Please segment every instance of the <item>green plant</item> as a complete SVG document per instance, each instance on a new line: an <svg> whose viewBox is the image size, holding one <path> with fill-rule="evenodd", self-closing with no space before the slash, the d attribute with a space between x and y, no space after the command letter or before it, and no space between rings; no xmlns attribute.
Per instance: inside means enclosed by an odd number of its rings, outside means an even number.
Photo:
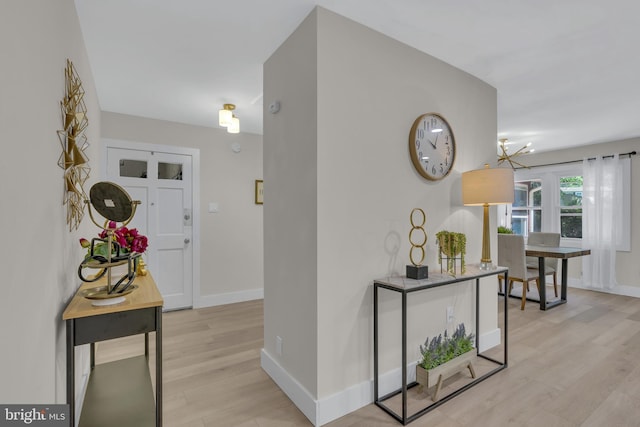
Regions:
<svg viewBox="0 0 640 427"><path fill-rule="evenodd" d="M461 263L461 273L464 274L466 270L465 265L466 242L466 238L465 234L443 230L436 233L439 249L438 260L441 265L442 261L442 254L446 254L447 264L447 271L453 275L455 272L455 259L457 255L460 255Z"/></svg>
<svg viewBox="0 0 640 427"><path fill-rule="evenodd" d="M424 345L420 345L420 350L422 357L418 364L423 368L427 370L432 369L457 357L474 349L473 345L474 341L474 334L471 333L467 335L464 324L459 324L455 330L451 337L449 337L446 330L441 334L430 341L428 337L425 341Z"/></svg>
<svg viewBox="0 0 640 427"><path fill-rule="evenodd" d="M498 233L501 234L514 234L512 229L502 226L498 226Z"/></svg>

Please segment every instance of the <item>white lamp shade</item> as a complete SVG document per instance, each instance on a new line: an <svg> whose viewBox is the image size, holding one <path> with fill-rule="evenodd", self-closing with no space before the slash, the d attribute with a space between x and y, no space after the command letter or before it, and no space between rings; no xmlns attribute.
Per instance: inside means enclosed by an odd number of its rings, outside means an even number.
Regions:
<svg viewBox="0 0 640 427"><path fill-rule="evenodd" d="M240 132L240 129L239 120L237 117L233 116L230 123L227 128L228 133L232 133L236 134Z"/></svg>
<svg viewBox="0 0 640 427"><path fill-rule="evenodd" d="M232 111L227 109L222 109L220 110L219 111L219 125L223 127L225 127L230 126L233 115Z"/></svg>
<svg viewBox="0 0 640 427"><path fill-rule="evenodd" d="M489 169L487 165L484 169L469 171L462 174L462 199L464 205L486 205L509 204L513 203L514 197L514 177L512 168L501 168Z"/></svg>

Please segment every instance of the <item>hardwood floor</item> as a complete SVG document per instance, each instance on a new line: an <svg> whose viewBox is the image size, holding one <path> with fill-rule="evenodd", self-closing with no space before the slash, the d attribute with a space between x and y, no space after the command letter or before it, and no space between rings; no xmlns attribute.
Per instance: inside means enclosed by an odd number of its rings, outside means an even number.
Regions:
<svg viewBox="0 0 640 427"><path fill-rule="evenodd" d="M623 427L640 425L640 299L573 289L569 289L569 303L546 312L539 311L535 303L528 303L522 312L519 299L509 299L509 367L410 424L417 427L424 426L545 426ZM232 427L279 427L312 425L260 367L260 351L263 345L263 309L262 300L224 306L164 313L163 318L164 418L166 427ZM332 427L367 427L400 425L375 405L369 405L326 425ZM97 344L96 363L144 353L142 337L130 337Z"/></svg>

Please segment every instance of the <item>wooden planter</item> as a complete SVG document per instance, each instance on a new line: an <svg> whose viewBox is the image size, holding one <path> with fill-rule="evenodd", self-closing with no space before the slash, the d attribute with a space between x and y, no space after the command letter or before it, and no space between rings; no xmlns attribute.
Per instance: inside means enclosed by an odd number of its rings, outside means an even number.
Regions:
<svg viewBox="0 0 640 427"><path fill-rule="evenodd" d="M472 364L476 362L477 354L474 349L430 370L426 370L419 365L416 366L416 380L419 385L418 392L422 393L425 387L430 388L436 386L432 399L435 403L439 400L438 395L444 380L463 370L468 369L472 378L476 378L475 370Z"/></svg>

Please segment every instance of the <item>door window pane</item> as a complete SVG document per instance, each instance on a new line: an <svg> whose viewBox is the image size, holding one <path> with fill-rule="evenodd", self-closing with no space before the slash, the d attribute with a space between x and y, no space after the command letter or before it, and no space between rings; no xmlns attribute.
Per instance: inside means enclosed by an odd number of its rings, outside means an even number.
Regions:
<svg viewBox="0 0 640 427"><path fill-rule="evenodd" d="M178 164L159 162L158 165L158 179L182 180L182 164Z"/></svg>
<svg viewBox="0 0 640 427"><path fill-rule="evenodd" d="M119 177L147 178L147 161L124 159L119 160Z"/></svg>

